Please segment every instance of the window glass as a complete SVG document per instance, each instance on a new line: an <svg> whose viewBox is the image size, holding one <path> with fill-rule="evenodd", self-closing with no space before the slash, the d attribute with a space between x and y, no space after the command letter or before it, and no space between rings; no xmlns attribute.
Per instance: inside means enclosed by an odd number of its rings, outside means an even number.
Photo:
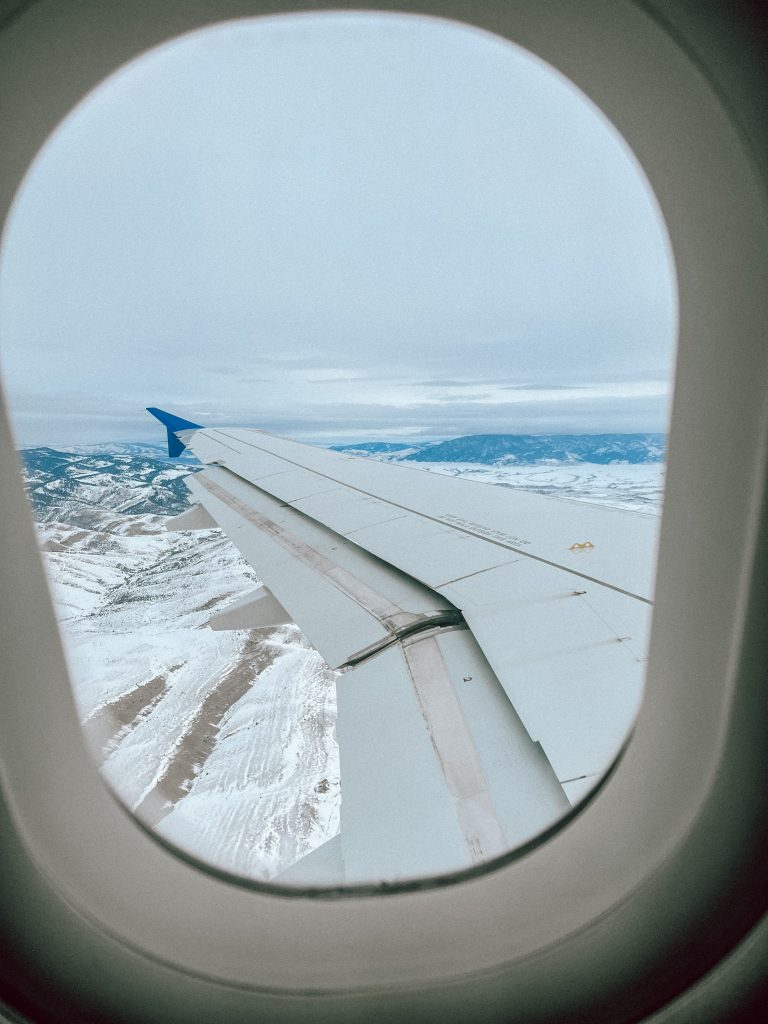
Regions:
<svg viewBox="0 0 768 1024"><path fill-rule="evenodd" d="M531 841L572 809L601 779L627 738L641 699L676 325L676 289L667 235L653 194L633 153L598 108L558 72L522 48L463 24L399 14L321 13L232 22L179 38L120 69L66 118L37 159L18 194L4 240L0 281L0 359L85 734L107 782L142 821L180 850L239 877L296 886L389 882L470 868ZM179 458L169 459L163 430L144 407L156 406L202 427L250 428L348 455L353 493L389 504L376 526L339 525L352 514L351 491L306 505L283 524L282 558L322 549L318 586L239 549L216 523L173 520L194 505L186 480L206 477L193 439ZM323 631L341 645L372 592L410 620L379 612L388 636L331 665ZM268 519L293 500L264 481L259 515ZM287 615L257 611L251 598L279 592ZM436 586L439 559L457 569Z"/></svg>

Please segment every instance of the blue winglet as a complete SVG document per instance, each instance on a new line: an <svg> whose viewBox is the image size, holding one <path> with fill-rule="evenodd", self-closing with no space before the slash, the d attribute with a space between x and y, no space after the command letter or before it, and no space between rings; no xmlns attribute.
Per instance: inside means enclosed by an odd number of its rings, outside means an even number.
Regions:
<svg viewBox="0 0 768 1024"><path fill-rule="evenodd" d="M168 452L170 457L178 457L185 450L186 446L176 435L177 431L196 429L202 429L202 425L191 422L155 407L147 407L147 411L162 423L167 428Z"/></svg>

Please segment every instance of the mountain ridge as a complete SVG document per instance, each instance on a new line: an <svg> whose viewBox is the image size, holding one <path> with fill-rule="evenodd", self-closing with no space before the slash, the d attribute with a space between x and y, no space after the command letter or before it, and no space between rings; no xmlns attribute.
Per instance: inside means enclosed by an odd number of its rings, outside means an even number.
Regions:
<svg viewBox="0 0 768 1024"><path fill-rule="evenodd" d="M482 434L464 435L451 439L421 443L413 441L406 443L370 442L329 446L334 450L374 457L384 457L391 461L474 463L488 465L532 465L566 463L615 464L647 464L665 462L666 434L649 432L645 433L556 434Z"/></svg>

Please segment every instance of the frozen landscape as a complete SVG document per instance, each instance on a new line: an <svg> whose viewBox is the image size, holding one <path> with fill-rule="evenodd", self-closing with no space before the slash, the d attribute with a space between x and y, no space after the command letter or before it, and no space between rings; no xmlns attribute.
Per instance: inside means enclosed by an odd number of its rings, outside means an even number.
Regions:
<svg viewBox="0 0 768 1024"><path fill-rule="evenodd" d="M192 468L140 454L36 451L25 452L27 479L66 645L77 706L88 738L107 780L127 805L170 840L224 869L253 877L269 878L338 832L339 787L338 754L334 738L335 696L333 675L293 625L270 631L215 632L205 627L212 613L259 583L254 573L219 530L166 533L165 521L188 506L183 478Z"/></svg>
<svg viewBox="0 0 768 1024"><path fill-rule="evenodd" d="M159 447L127 444L62 452L42 447L22 452L28 486L68 654L76 702L90 746L114 792L148 824L193 855L239 875L270 880L338 832L341 791L335 729L335 676L294 625L276 629L215 632L206 627L210 616L258 585L259 579L220 530L168 533L164 523L189 505L183 478L196 469L193 463L168 461ZM600 446L553 441L543 445L502 443L492 435L437 444L338 446L365 456L397 461L414 469L462 476L496 485L648 512L660 511L664 480L663 448L658 435L612 435Z"/></svg>

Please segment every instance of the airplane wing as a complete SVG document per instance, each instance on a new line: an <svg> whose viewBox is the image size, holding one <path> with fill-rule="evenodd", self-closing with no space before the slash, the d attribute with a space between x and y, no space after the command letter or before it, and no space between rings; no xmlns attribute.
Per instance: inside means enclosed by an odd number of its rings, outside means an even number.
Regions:
<svg viewBox="0 0 768 1024"><path fill-rule="evenodd" d="M514 848L551 824L608 768L624 742L641 698L651 605L657 523L655 517L458 479L280 439L258 430L202 427L156 409L149 410L167 426L171 453L188 448L208 468L189 477L188 485L200 509L184 516L221 527L265 583L255 594L213 618L214 629L295 621L338 675L338 723L342 786L340 863L348 882L408 877L454 870Z"/></svg>

